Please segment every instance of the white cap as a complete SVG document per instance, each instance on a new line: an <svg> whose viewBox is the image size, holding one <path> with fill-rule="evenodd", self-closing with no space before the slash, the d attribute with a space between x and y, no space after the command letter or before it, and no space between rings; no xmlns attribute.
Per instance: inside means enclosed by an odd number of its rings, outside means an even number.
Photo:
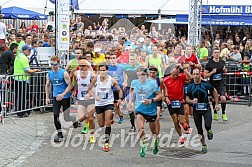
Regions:
<svg viewBox="0 0 252 167"><path fill-rule="evenodd" d="M139 43L144 42L144 38L142 37L141 36L138 40L138 42L141 42Z"/></svg>
<svg viewBox="0 0 252 167"><path fill-rule="evenodd" d="M99 48L94 48L94 52L101 52L101 49Z"/></svg>

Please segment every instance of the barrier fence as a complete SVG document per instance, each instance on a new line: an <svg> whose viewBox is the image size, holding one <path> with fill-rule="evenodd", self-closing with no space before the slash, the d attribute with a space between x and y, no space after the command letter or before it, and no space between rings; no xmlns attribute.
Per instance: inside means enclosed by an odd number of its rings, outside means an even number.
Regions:
<svg viewBox="0 0 252 167"><path fill-rule="evenodd" d="M15 114L20 115L22 115L25 111L28 115L32 110L37 110L44 111L46 106L45 101L46 98L45 93L46 76L48 72L47 71L45 72L41 72L35 73L32 75L4 75L0 76L0 80L1 108L1 120L3 124L4 122L4 118L11 118L11 115Z"/></svg>

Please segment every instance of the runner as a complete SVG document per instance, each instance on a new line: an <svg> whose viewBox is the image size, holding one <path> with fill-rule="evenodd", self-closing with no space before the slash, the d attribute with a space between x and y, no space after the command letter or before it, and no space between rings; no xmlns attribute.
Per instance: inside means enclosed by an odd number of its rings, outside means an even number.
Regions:
<svg viewBox="0 0 252 167"><path fill-rule="evenodd" d="M69 111L70 105L70 92L73 86L72 86L70 78L68 74L64 69L60 68L60 58L57 56L52 56L51 60L51 64L52 70L48 73L46 81L45 89L46 95L46 105L50 105L49 92L49 87L51 82L53 85L53 104L54 118L54 122L56 129L58 132L54 139L54 142L61 142L63 138L63 136L61 128L61 124L59 118L60 111L61 105L63 108L64 116L64 120L66 121L70 121L74 122L72 127L77 128L78 126L78 121L75 121L75 117L70 116L70 109Z"/></svg>
<svg viewBox="0 0 252 167"><path fill-rule="evenodd" d="M147 149L145 137L144 126L145 121L149 122L149 127L152 133L155 140L154 145L153 154L157 154L158 152L158 146L159 142L157 136L158 135L157 128L157 120L156 122L157 114L157 110L156 103L154 102L162 100L162 95L160 90L157 84L154 80L147 78L147 69L143 66L139 66L137 70L137 74L139 79L135 80L132 81L128 106L129 109L135 108L137 119L138 130L138 134L140 137L140 145L141 147L140 152L140 156L143 157L146 155L146 151ZM136 99L134 105L132 99L133 95L134 91L136 95Z"/></svg>
<svg viewBox="0 0 252 167"><path fill-rule="evenodd" d="M123 90L124 88L127 104L129 101L129 96L130 88L132 80L137 79L138 79L136 72L137 67L138 69L139 63L137 61L137 53L134 52L130 54L129 59L129 64L125 64L123 67L124 77ZM128 110L130 118L131 126L131 128L129 132L132 133L136 132L135 121L135 115L134 110ZM134 101L134 98L133 99Z"/></svg>
<svg viewBox="0 0 252 167"><path fill-rule="evenodd" d="M79 119L78 120L79 122L83 122L84 120L88 120L89 123L87 128L86 124L85 127L82 131L82 133L86 134L89 128L90 130L90 143L95 143L94 132L95 126L94 117L95 109L94 105L95 101L93 97L90 97L88 93L87 92L89 86L92 80L94 79L95 75L92 71L88 70L89 65L84 59L80 59L82 60L79 60L79 70L78 70L74 72L74 76L76 83L76 85L72 94L72 97L75 98L77 92L78 106L78 115Z"/></svg>
<svg viewBox="0 0 252 167"><path fill-rule="evenodd" d="M88 89L89 94L93 96L95 99L95 108L97 115L98 122L100 127L102 127L106 126L105 130L106 140L103 149L103 151L108 152L109 150L109 137L111 133L111 121L113 118L113 112L114 108L113 104L114 102L114 98L112 86L115 86L117 90L119 93L119 99L117 103L118 106L120 104L122 99L123 99L123 93L118 84L116 80L111 77L108 73L108 66L104 65L100 65L99 67L100 75L99 75L93 80ZM91 91L95 84L96 84L95 90L95 94Z"/></svg>
<svg viewBox="0 0 252 167"><path fill-rule="evenodd" d="M206 65L204 72L204 78L210 78L210 82L214 88L218 91L218 93L220 96L221 105L222 113L222 117L223 121L227 121L228 119L226 112L225 113L226 107L226 99L225 95L226 91L225 82L223 78L223 73L227 73L227 69L225 67L225 63L224 61L220 59L220 52L219 48L214 48L213 51L213 56L212 60L209 60L209 61ZM212 102L213 107L214 111L214 120L218 121L219 120L219 116L218 115L217 110L215 110L215 102Z"/></svg>
<svg viewBox="0 0 252 167"><path fill-rule="evenodd" d="M186 80L190 80L192 77L190 73L186 70L183 69L181 65L175 64L174 63L173 65L165 70L171 74L164 78L164 84L165 88L164 91L165 97L165 101L168 105L168 109L173 120L175 128L180 138L179 140L181 144L183 144L185 139L182 133L181 128L179 125L179 123L181 124L185 131L187 131L189 127L188 126L185 122L184 109L184 101L185 103L184 96L184 84ZM181 72L185 71L184 72L184 73Z"/></svg>
<svg viewBox="0 0 252 167"><path fill-rule="evenodd" d="M108 67L109 72L107 73L118 82L118 84L122 90L122 85L124 80L123 79L123 71L122 64L117 64L117 56L115 52L110 52L110 63L111 63ZM119 93L115 87L113 87L114 99L114 105L115 109L119 116L119 120L118 123L121 124L125 121L123 117L123 113L122 113L120 108L117 104L117 103L119 99Z"/></svg>
<svg viewBox="0 0 252 167"><path fill-rule="evenodd" d="M189 127L187 132L186 130L186 134L189 134L190 132L190 122L189 115L192 115L193 111L192 111L193 109L190 104L189 104L185 102L184 106L185 118L187 124ZM186 80L184 86L184 97L186 98L187 89L189 84L190 84L191 80ZM186 62L184 63L183 64L183 68L189 72L191 71L190 64Z"/></svg>
<svg viewBox="0 0 252 167"><path fill-rule="evenodd" d="M161 88L161 84L163 87L163 79L159 77L158 76L158 68L155 66L150 66L149 69L149 78L155 80L157 84L160 89L161 93L162 92ZM160 132L160 119L162 104L162 100L158 101L156 101L157 111L157 120L156 118L157 126L157 134L161 133Z"/></svg>
<svg viewBox="0 0 252 167"><path fill-rule="evenodd" d="M205 126L205 128L207 132L208 139L211 140L213 139L213 133L211 129L212 120L212 116L211 109L208 98L208 91L209 91L213 94L215 103L215 111L219 110L218 103L218 93L216 89L208 82L206 82L201 79L201 75L199 70L194 68L193 73L193 78L194 82L188 85L186 100L187 104L193 104L193 111L194 109L193 116L195 124L195 125L201 138L202 148L202 153L207 153L207 146L205 142L205 138L203 133L202 122L202 117L204 118Z"/></svg>

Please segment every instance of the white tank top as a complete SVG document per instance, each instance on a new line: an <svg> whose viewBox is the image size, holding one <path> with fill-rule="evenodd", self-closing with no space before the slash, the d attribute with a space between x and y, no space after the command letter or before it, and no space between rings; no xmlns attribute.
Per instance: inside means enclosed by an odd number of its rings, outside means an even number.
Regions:
<svg viewBox="0 0 252 167"><path fill-rule="evenodd" d="M100 99L100 101L95 101L95 106L104 106L109 104L113 104L114 100L114 97L112 87L112 80L111 82L112 77L109 75L108 74L108 78L107 82L101 82L100 77L100 75L98 75L96 84L95 91L96 97L97 95Z"/></svg>
<svg viewBox="0 0 252 167"><path fill-rule="evenodd" d="M87 91L90 84L91 76L91 71L88 71L88 73L86 77L87 78L82 79L84 78L81 78L80 73L80 69L79 71L78 69L76 78L78 86L78 90L77 99L80 100L85 100L84 97L88 92Z"/></svg>

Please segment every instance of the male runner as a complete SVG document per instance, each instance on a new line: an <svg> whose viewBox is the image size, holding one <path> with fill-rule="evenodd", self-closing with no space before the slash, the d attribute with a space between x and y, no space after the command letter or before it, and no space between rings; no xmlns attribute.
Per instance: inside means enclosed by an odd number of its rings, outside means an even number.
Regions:
<svg viewBox="0 0 252 167"><path fill-rule="evenodd" d="M193 104L193 116L196 128L197 128L198 132L198 133L201 137L202 149L202 153L207 153L207 147L205 142L205 138L203 132L202 123L202 117L204 118L205 126L205 128L207 132L208 139L211 140L213 139L213 133L211 129L212 119L211 108L209 102L208 95L208 91L212 92L214 97L215 104L215 108L216 112L219 109L218 104L218 93L216 89L208 82L206 82L201 79L201 75L199 70L194 68L193 73L193 78L194 82L188 85L186 100L187 103L192 104Z"/></svg>
<svg viewBox="0 0 252 167"><path fill-rule="evenodd" d="M172 66L165 70L171 74L164 78L164 82L165 90L164 88L165 97L165 101L168 105L168 109L173 120L175 128L180 138L179 140L181 144L183 144L185 139L184 138L179 123L181 124L185 131L187 131L189 127L188 126L185 122L184 109L184 102L185 104L184 95L184 84L186 80L190 80L192 77L190 73L186 70L183 69L181 65L175 64L172 65Z"/></svg>
<svg viewBox="0 0 252 167"><path fill-rule="evenodd" d="M90 98L90 97L87 90L90 85L91 81L95 78L95 75L93 71L88 70L88 68L89 64L83 59L80 59L79 62L79 70L75 71L74 73L74 77L76 80L76 84L74 90L72 94L72 97L76 97L76 92L77 94L78 104L78 108L79 122L83 122L86 118L89 122L90 136L90 143L95 143L95 139L93 135L94 133L95 126L94 117L95 109L94 105L95 101L93 97ZM83 129L83 133L85 133L85 129Z"/></svg>
<svg viewBox="0 0 252 167"><path fill-rule="evenodd" d="M114 101L114 96L112 86L115 86L117 90L119 93L119 99L117 105L121 104L120 103L123 98L123 93L118 84L116 80L111 77L108 73L108 66L104 65L100 65L99 68L100 75L97 76L91 83L88 89L89 94L92 95L95 99L95 108L97 115L98 123L100 127L104 127L104 125L106 126L105 130L106 140L103 149L103 151L108 152L109 150L109 139L111 132L111 120L113 119ZM95 90L95 95L92 91L92 88L96 85Z"/></svg>
<svg viewBox="0 0 252 167"><path fill-rule="evenodd" d="M140 156L143 157L146 155L146 151L147 149L145 137L144 126L145 121L149 122L149 127L152 133L155 140L154 145L153 154L157 154L158 152L158 141L157 134L158 136L157 128L157 124L156 120L157 116L157 110L156 103L154 102L162 100L162 95L160 90L157 84L154 80L147 78L147 69L143 66L139 66L137 70L137 74L139 79L135 80L132 81L131 86L130 97L128 105L129 110L130 109L135 108L136 115L137 117L138 133L140 137L140 144L141 148L140 152ZM133 91L135 93L136 97L136 99L134 105L132 99L133 95Z"/></svg>
<svg viewBox="0 0 252 167"><path fill-rule="evenodd" d="M213 51L213 56L211 61L210 59L206 65L204 72L204 78L210 78L210 82L214 88L218 91L218 93L220 96L221 105L222 113L222 117L223 121L227 121L228 119L226 112L225 113L226 107L226 98L225 94L226 92L225 81L223 78L223 73L227 73L227 69L225 67L225 63L224 61L220 59L220 52L219 48L214 48ZM214 120L218 121L219 119L219 117L217 113L217 110L215 110L215 102L213 101L212 103L214 111Z"/></svg>
<svg viewBox="0 0 252 167"><path fill-rule="evenodd" d="M64 120L67 121L72 121L74 122L73 126L75 127L73 128L77 128L78 124L74 117L70 116L70 109L69 111L70 103L70 92L73 86L72 85L70 78L68 74L64 69L60 68L60 58L57 56L52 56L51 59L51 65L52 69L48 74L46 80L45 90L46 94L46 105L50 105L49 92L49 87L51 82L53 85L53 104L54 118L54 122L56 129L58 132L54 139L54 142L61 142L63 138L63 135L61 129L61 124L59 120L60 108L63 107L64 116Z"/></svg>

